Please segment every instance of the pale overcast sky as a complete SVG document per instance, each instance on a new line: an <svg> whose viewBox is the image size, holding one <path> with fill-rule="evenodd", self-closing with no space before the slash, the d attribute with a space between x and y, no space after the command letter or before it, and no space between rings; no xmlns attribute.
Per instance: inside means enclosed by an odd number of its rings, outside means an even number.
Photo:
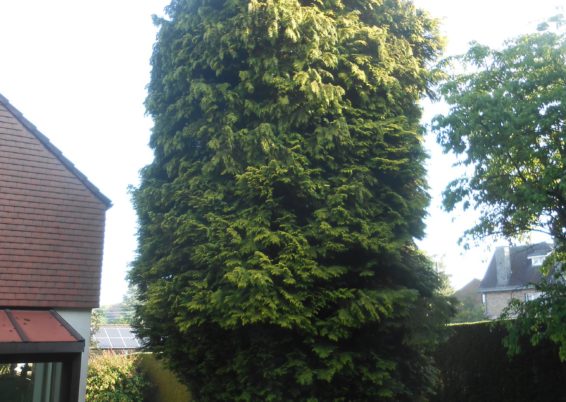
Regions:
<svg viewBox="0 0 566 402"><path fill-rule="evenodd" d="M151 161L152 156L147 144L152 123L144 114L143 103L150 71L149 60L156 32L151 19L152 14L161 14L168 1L162 0L0 0L0 92L51 140L114 204L107 216L101 304L118 303L127 289L125 275L136 248L136 220L127 190L129 184L137 185L139 169ZM498 0L459 1L455 0L415 0L416 4L442 20L442 31L448 38L447 54L462 53L471 40L497 46L504 39L531 30L540 21L554 14L565 1L551 0L526 1ZM426 141L432 158L429 162L432 201L426 240L420 244L431 255L443 257L454 287L459 288L473 278L483 276L489 253L482 247L464 253L456 241L470 222L439 211L440 193L445 185L454 175L449 158L441 154L430 135ZM425 104L424 122L443 109L441 105Z"/></svg>

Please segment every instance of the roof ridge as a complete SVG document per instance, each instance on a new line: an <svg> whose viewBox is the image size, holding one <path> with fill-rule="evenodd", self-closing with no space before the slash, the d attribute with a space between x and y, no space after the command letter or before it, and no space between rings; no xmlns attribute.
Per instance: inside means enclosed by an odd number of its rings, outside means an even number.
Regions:
<svg viewBox="0 0 566 402"><path fill-rule="evenodd" d="M518 245L510 246L510 249L518 249L531 248L539 246L544 245L551 247L552 247L552 244L548 242L544 241L539 241L541 242L533 243L522 244Z"/></svg>
<svg viewBox="0 0 566 402"><path fill-rule="evenodd" d="M105 205L106 209L110 208L112 204L111 200L102 193L83 173L78 170L70 160L66 158L60 150L54 145L50 141L47 136L40 132L35 125L25 118L21 112L16 107L11 104L7 98L0 94L0 101L17 120L31 133L46 147L48 151L52 153L66 168L78 178L89 191Z"/></svg>
<svg viewBox="0 0 566 402"><path fill-rule="evenodd" d="M500 284L497 277L497 265L495 251L492 256L480 284L480 290L484 291L491 289L509 290L513 288L523 288L533 283L537 283L541 280L542 275L538 265L534 265L527 260L532 257L546 255L553 250L553 244L545 241L535 243L531 243L513 246L509 246L509 264L510 274L507 284Z"/></svg>

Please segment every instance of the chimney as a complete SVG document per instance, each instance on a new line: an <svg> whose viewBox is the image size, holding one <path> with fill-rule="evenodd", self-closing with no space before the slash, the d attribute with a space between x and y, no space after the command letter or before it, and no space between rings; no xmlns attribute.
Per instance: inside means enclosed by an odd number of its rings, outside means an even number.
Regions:
<svg viewBox="0 0 566 402"><path fill-rule="evenodd" d="M511 273L511 269L510 252L508 246L502 246L496 248L494 255L496 267L497 279L497 286L508 286Z"/></svg>

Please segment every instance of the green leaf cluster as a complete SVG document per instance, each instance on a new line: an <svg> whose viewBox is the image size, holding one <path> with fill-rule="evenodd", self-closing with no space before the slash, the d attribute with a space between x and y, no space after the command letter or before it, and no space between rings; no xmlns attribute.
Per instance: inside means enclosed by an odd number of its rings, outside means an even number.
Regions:
<svg viewBox="0 0 566 402"><path fill-rule="evenodd" d="M428 67L442 49L434 21L405 0L174 0L167 9L167 17L157 21L160 29L152 58L152 73L146 107L155 124L151 140L155 161L143 169L141 185L132 192L139 219L139 253L129 277L140 293L134 325L152 349L164 355L198 400L282 401L295 400L315 401L420 400L432 391L436 374L429 353L437 341L447 304L434 292L441 285L428 260L415 248L414 239L423 236L423 219L428 201L423 163L425 157L418 122L421 113L416 101L427 92L439 75Z"/></svg>
<svg viewBox="0 0 566 402"><path fill-rule="evenodd" d="M433 124L438 140L447 152L451 151L460 156L461 163L468 166L469 175L454 180L444 192L444 204L450 210L459 204L478 209L482 215L478 224L467 233L479 237L495 235L513 239L535 230L546 233L553 237L555 248L542 270L551 280L538 286L538 290L544 294L540 299L524 304L515 300L507 312L507 317L519 318L509 323L510 333L507 342L512 351L516 349L521 335L530 334L534 344L538 344L542 338L549 338L559 345L561 358L566 360L566 287L564 279L566 255L566 38L561 15L552 18L535 33L522 35L506 42L503 49L496 50L475 43L466 54L457 59L467 70L463 73L453 74L441 87L441 92L450 107L448 114L436 117Z"/></svg>
<svg viewBox="0 0 566 402"><path fill-rule="evenodd" d="M495 235L512 238L533 230L546 231L559 242L566 242L566 182L563 175L566 170L566 90L566 37L559 31L543 31L520 36L507 42L501 51L475 43L464 56L458 58L460 68L468 68L464 73L453 74L441 87L440 91L450 107L449 113L434 118L433 126L439 142L446 150L461 156L461 163L470 167L470 174L452 181L444 193L444 204L450 211L458 204L479 209L482 216L479 224L468 232L474 236Z"/></svg>
<svg viewBox="0 0 566 402"><path fill-rule="evenodd" d="M138 368L138 357L131 355L118 355L107 353L95 355L90 358L87 376L86 393L86 400L90 402L138 402L143 401L146 392L148 388L147 382L141 373Z"/></svg>
<svg viewBox="0 0 566 402"><path fill-rule="evenodd" d="M506 321L509 334L504 340L510 354L515 355L521 352L520 341L522 337L529 337L533 345L537 345L547 338L559 346L558 354L561 361L566 361L566 288L563 284L556 284L544 282L537 286L542 296L526 303L514 299L505 311L503 317L508 319L518 317L520 319Z"/></svg>
<svg viewBox="0 0 566 402"><path fill-rule="evenodd" d="M456 307L456 314L451 318L451 323L466 323L482 321L486 319L485 313L485 309L480 302L479 302L472 297L468 297L458 303Z"/></svg>

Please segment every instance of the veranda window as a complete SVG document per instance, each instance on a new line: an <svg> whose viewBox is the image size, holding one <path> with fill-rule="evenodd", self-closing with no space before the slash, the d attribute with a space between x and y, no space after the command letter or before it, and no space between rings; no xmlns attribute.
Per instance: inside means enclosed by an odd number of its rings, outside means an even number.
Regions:
<svg viewBox="0 0 566 402"><path fill-rule="evenodd" d="M0 309L0 397L3 402L75 402L78 397L81 355L84 349L84 339L53 310L22 310Z"/></svg>

